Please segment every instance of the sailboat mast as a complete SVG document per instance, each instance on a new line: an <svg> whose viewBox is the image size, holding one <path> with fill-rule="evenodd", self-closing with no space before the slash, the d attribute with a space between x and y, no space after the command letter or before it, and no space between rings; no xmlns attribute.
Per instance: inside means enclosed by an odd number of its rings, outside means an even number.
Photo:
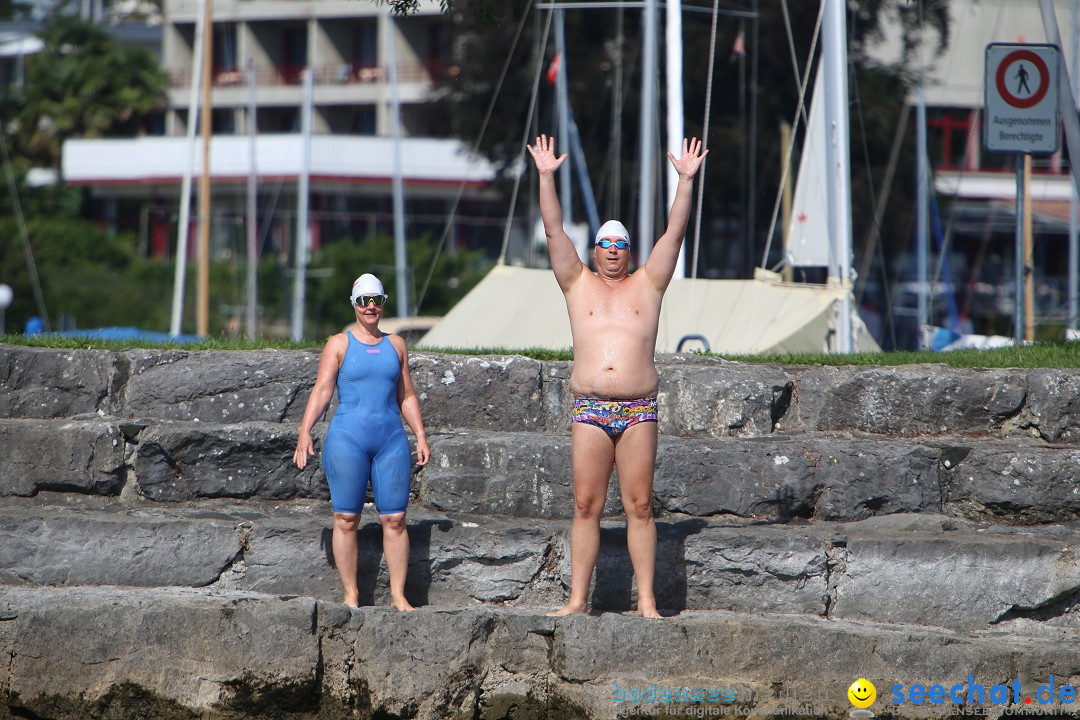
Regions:
<svg viewBox="0 0 1080 720"><path fill-rule="evenodd" d="M564 152L571 152L567 64L565 37L565 18L563 10L555 10L553 20L557 68L556 73L556 101L558 116L558 146ZM564 227L573 226L573 205L571 163L578 161L571 157L571 162L564 162L559 170L559 197L564 219ZM587 237L584 243L575 233L573 237L575 247L582 262L588 262Z"/></svg>
<svg viewBox="0 0 1080 720"><path fill-rule="evenodd" d="M306 289L306 279L309 243L308 223L310 168L310 154L312 119L313 87L313 69L308 65L303 74L304 79L303 102L301 116L301 169L298 181L297 203L298 202L295 254L295 271L292 308L291 337L295 342L303 339Z"/></svg>
<svg viewBox="0 0 1080 720"><path fill-rule="evenodd" d="M197 334L201 336L209 335L209 232L210 224L211 162L210 146L212 135L212 106L211 97L212 75L212 0L206 0L204 7L203 36L203 49L202 102L201 112L202 162L199 196L198 268L197 327Z"/></svg>
<svg viewBox="0 0 1080 720"><path fill-rule="evenodd" d="M657 13L656 0L645 0L643 12L643 37L640 127L638 225L639 264L644 264L648 259L653 243L653 218L655 155L653 118L655 114L656 99L657 39Z"/></svg>
<svg viewBox="0 0 1080 720"><path fill-rule="evenodd" d="M1080 306L1078 302L1078 284L1080 284L1080 242L1077 215L1080 210L1080 197L1077 187L1073 183L1070 194L1069 236L1067 304L1067 329L1075 331L1078 327L1078 310ZM1072 0L1070 18L1071 58L1071 69L1070 86L1073 92L1071 107L1077 108L1076 98L1078 94L1077 80L1080 75L1080 34L1078 26L1080 19L1080 1Z"/></svg>
<svg viewBox="0 0 1080 720"><path fill-rule="evenodd" d="M917 293L917 332L929 323L929 194L928 152L927 148L925 99L923 87L919 86L915 91L916 103L916 221L916 263Z"/></svg>
<svg viewBox="0 0 1080 720"><path fill-rule="evenodd" d="M667 143L668 150L677 158L681 156L681 143L684 136L682 72L682 46L681 0L667 0L665 34L666 55ZM667 208L673 203L679 180L678 172L668 162L667 167ZM681 247L673 277L686 277L685 266L686 245L685 239Z"/></svg>
<svg viewBox="0 0 1080 720"><path fill-rule="evenodd" d="M257 274L258 252L257 207L257 188L256 165L257 153L256 92L256 81L253 61L249 57L246 68L249 93L247 119L249 138L249 170L247 184L247 205L246 212L247 218L246 239L247 245L246 330L248 338L253 339L257 336Z"/></svg>
<svg viewBox="0 0 1080 720"><path fill-rule="evenodd" d="M841 295L837 350L848 355L853 351L851 293L851 203L848 125L848 99L845 3L841 0L824 0L822 45L825 87L826 126L831 133L826 146L826 163L829 175L827 186L829 225L834 251L829 267L829 279L843 290Z"/></svg>
<svg viewBox="0 0 1080 720"><path fill-rule="evenodd" d="M401 118L396 43L396 26L392 17L387 21L387 64L389 72L391 99L391 121L393 145L394 169L392 188L394 228L395 269L397 295L396 302L398 317L404 318L410 316L407 276L407 258L405 236L403 173L401 141Z"/></svg>
<svg viewBox="0 0 1080 720"><path fill-rule="evenodd" d="M187 120L186 135L188 155L182 180L176 244L174 286L170 327L170 335L175 336L181 334L187 267L187 247L190 217L191 186L194 162L195 137L203 63L202 55L203 29L206 12L203 5L210 0L200 0L194 35L192 59L193 70L191 80Z"/></svg>

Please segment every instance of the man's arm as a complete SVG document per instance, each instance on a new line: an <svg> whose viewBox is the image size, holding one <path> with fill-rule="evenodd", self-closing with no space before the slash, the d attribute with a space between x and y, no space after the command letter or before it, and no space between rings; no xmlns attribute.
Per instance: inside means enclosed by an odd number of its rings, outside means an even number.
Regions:
<svg viewBox="0 0 1080 720"><path fill-rule="evenodd" d="M539 195L540 209L548 245L550 262L557 281L564 292L579 278L584 267L574 247L563 226L563 217L555 186L554 173L566 159L566 154L556 157L554 151L554 139L541 134L536 140L536 148L527 145L527 149L533 157L539 174Z"/></svg>
<svg viewBox="0 0 1080 720"><path fill-rule="evenodd" d="M708 150L701 152L701 142L696 138L688 140L684 138L681 157L676 159L670 151L666 154L680 176L675 196L669 213L667 229L654 246L643 269L647 277L657 290L664 292L672 279L690 216L693 180Z"/></svg>

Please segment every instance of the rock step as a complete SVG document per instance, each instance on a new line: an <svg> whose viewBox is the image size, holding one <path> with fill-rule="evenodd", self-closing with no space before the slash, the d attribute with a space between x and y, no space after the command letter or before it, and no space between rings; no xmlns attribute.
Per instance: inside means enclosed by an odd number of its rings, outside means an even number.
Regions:
<svg viewBox="0 0 1080 720"><path fill-rule="evenodd" d="M658 355L660 427L663 434L702 437L764 437L779 429L796 432L853 431L912 437L945 435L1041 438L1047 442L1080 444L1080 369L958 369L938 364L901 366L791 367L739 363L690 355ZM94 415L147 423L174 421L213 423L265 422L298 426L315 376L319 353L315 350L202 351L169 350L61 350L0 344L0 416L14 418L65 418ZM519 356L476 356L412 353L409 364L428 429L564 432L569 426L571 362L539 361Z"/></svg>
<svg viewBox="0 0 1080 720"><path fill-rule="evenodd" d="M844 521L894 513L941 513L974 520L1027 524L1070 522L1080 518L1080 447L1053 445L1037 440L958 437L898 438L847 433L778 434L757 438L690 438L660 435L654 493L657 512L702 517L724 515L767 520L813 519ZM103 419L54 421L0 418L0 497L31 497L44 492L63 492L75 496L117 496L126 493L160 502L186 502L226 498L268 500L329 499L318 461L299 472L290 462L296 439L296 427L260 422L229 424L168 422L154 425ZM431 433L433 460L414 476L413 504L441 511L540 518L570 518L573 512L569 435L564 433L472 431ZM621 513L616 482L611 483L606 513Z"/></svg>
<svg viewBox="0 0 1080 720"><path fill-rule="evenodd" d="M1016 632L946 630L766 613L688 612L662 620L647 620L617 613L552 619L536 611L491 607L456 609L429 607L405 615L385 608L352 608L311 598L214 589L0 588L0 675L7 708L21 717L82 717L115 704L124 693L141 698L140 709L206 711L216 708L257 718L260 702L309 717L352 717L356 707L424 720L455 716L491 719L503 717L613 720L632 712L657 716L690 704L700 711L728 706L728 717L805 707L804 714L839 720L851 710L846 688L861 676L876 684L877 698L870 710L886 717L923 717L961 710L956 704L896 703L894 685L950 688L970 681L985 688L984 702L966 704L965 712L998 717L1006 706L990 700L994 685L1020 686L1018 711L1048 682L1058 691L1080 684L1080 646L1075 629L1050 638ZM1039 706L1034 708L1066 718L1073 705ZM664 700L664 692L693 699L687 704ZM706 694L722 696L721 702L701 702Z"/></svg>
<svg viewBox="0 0 1080 720"><path fill-rule="evenodd" d="M657 512L702 517L725 515L773 521L795 519L845 521L895 513L941 513L969 519L1025 524L1070 522L1080 518L1080 448L1055 446L1032 440L950 437L909 439L849 434L840 435L819 433L748 438L688 438L660 435L654 486ZM433 458L414 483L418 502L431 509L522 517L569 518L574 514L569 436L533 433L461 432L439 434L431 438ZM614 477L605 510L609 515L622 512Z"/></svg>
<svg viewBox="0 0 1080 720"><path fill-rule="evenodd" d="M657 521L658 546L655 587L659 607L672 610L720 609L979 630L1027 625L1054 631L1080 628L1080 526L1017 527L983 526L931 515L892 515L851 523L824 522L776 524L697 518ZM224 505L214 508L104 506L96 509L20 504L0 508L0 585L65 586L196 587L310 596L328 600L341 597L332 557L329 509L321 505ZM413 510L408 518L411 554L407 593L413 604L447 606L486 604L553 609L564 603L569 582L569 521L449 515ZM634 607L633 575L622 522L604 521L593 592L593 609L623 611ZM360 571L361 604L385 604L388 594L378 522L368 513L362 521Z"/></svg>

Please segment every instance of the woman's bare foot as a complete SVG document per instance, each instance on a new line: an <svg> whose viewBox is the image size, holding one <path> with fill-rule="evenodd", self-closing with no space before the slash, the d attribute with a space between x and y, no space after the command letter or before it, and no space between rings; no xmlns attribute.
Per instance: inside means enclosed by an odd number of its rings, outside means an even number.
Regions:
<svg viewBox="0 0 1080 720"><path fill-rule="evenodd" d="M575 614L587 614L588 610L587 606L583 604L581 605L569 603L559 610L547 613L547 616L565 616Z"/></svg>
<svg viewBox="0 0 1080 720"><path fill-rule="evenodd" d="M391 605L400 612L410 612L415 610L416 608L409 603L405 598L393 599Z"/></svg>
<svg viewBox="0 0 1080 720"><path fill-rule="evenodd" d="M345 594L343 598L343 602L347 605L354 608L359 607L358 597L358 593L356 594Z"/></svg>
<svg viewBox="0 0 1080 720"><path fill-rule="evenodd" d="M640 602L636 611L637 616L654 619L661 619L662 617L656 608L654 604L642 605Z"/></svg>

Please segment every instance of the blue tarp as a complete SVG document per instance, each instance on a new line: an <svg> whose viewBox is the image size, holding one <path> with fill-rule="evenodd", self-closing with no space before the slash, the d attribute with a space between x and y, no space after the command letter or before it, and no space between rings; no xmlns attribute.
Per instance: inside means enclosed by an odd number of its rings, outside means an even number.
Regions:
<svg viewBox="0 0 1080 720"><path fill-rule="evenodd" d="M198 335L188 334L171 335L164 332L149 331L130 326L128 327L110 327L56 331L47 334L63 337L77 337L116 341L143 341L163 343L194 343L206 339Z"/></svg>

